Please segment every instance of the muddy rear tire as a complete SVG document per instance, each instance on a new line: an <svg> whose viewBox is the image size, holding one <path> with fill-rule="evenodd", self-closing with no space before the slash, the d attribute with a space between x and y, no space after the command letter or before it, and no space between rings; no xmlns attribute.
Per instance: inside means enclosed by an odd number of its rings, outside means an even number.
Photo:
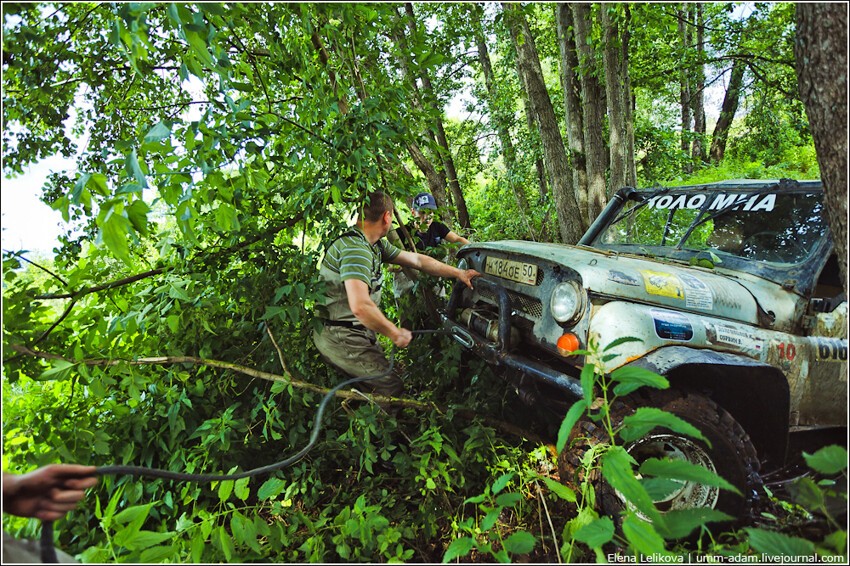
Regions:
<svg viewBox="0 0 850 566"><path fill-rule="evenodd" d="M625 445L626 450L640 463L650 457L682 459L707 467L737 487L743 495L684 481L682 488L655 504L662 511L694 507L708 507L720 510L743 522L753 515L762 483L758 472L760 467L756 451L748 435L728 412L703 395L667 390L637 394L614 404L611 409L612 425L616 427L639 406L653 406L674 414L698 428L711 444L711 448L704 442L660 428L654 429L643 438ZM564 450L558 458L561 481L579 491L584 476L581 460L590 447L609 440L604 429L587 418L577 423ZM598 470L593 470L589 478L596 491L596 507L599 512L618 519L626 503L602 478Z"/></svg>

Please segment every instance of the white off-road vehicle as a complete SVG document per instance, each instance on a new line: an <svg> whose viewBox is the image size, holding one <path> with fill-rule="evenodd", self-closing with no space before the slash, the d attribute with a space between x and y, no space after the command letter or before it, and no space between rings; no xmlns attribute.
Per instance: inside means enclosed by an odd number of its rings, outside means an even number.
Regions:
<svg viewBox="0 0 850 566"><path fill-rule="evenodd" d="M562 417L574 401L583 395L579 378L585 359L569 352L585 348L593 335L602 347L626 336L641 339L620 344L604 366L605 373L632 364L667 377L669 390L639 390L612 409L615 424L638 406L657 406L680 417L700 429L711 445L660 428L626 447L638 462L649 457L679 458L708 467L736 485L745 496L688 482L656 502L661 511L707 505L739 516L751 510L761 484L760 474L785 465L793 432L847 430L847 303L839 275L839 266L824 213L821 181L743 181L647 190L620 189L576 246L510 240L470 244L459 251L460 265L482 272L472 291L460 284L454 288L443 322L456 341L497 368L525 401ZM590 420L578 424L559 460L562 477L574 473L585 444L578 440L598 434Z"/></svg>

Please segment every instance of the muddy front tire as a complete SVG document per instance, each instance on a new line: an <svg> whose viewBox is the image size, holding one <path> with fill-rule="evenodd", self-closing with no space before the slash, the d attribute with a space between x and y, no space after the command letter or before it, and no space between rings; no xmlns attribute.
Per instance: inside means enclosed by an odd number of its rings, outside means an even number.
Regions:
<svg viewBox="0 0 850 566"><path fill-rule="evenodd" d="M667 458L684 460L708 468L736 486L743 495L690 482L683 482L680 488L656 502L656 507L663 512L678 509L701 507L717 509L740 520L745 520L753 515L762 484L759 474L759 463L756 452L748 435L729 413L708 398L699 394L666 390L637 394L614 404L611 409L612 426L616 429L637 407L653 406L673 414L695 426L710 442L711 447L702 441L661 428L656 428L642 438L623 445L639 464L650 458ZM610 442L604 428L588 419L582 419L574 427L568 443L558 459L560 475L563 482L578 491L586 479L595 487L597 511L616 518L626 505L621 496L606 483L597 469L593 469L586 477L581 461L585 454L597 444Z"/></svg>

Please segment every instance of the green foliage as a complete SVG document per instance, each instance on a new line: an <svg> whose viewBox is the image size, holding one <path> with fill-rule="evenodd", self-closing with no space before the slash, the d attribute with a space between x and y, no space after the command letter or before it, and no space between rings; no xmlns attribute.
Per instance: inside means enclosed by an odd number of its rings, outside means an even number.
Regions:
<svg viewBox="0 0 850 566"><path fill-rule="evenodd" d="M17 174L50 155L76 156L77 167L50 174L41 198L62 214L68 230L54 259L3 253L3 468L20 473L55 461L134 464L191 472L228 472L271 463L301 448L309 436L318 396L283 381L269 382L185 359L215 359L328 386L337 382L310 343L323 292L316 270L326 240L342 231L361 196L374 189L388 190L399 202L427 186L408 155L415 143L441 174L444 156L433 141L434 120L467 84L473 96L461 116L444 121L471 220L473 239L553 239L557 218L551 191L541 195L535 163L542 155L538 131L528 128L513 48L496 4L483 7L476 21L467 4L416 4L417 32L409 34L401 6L390 4L178 3L3 4L4 175ZM318 447L307 459L269 477L202 485L107 476L58 528L59 545L91 562L243 562L433 561L463 557L552 560L561 536L569 559L580 544L598 554L612 541L648 550L677 534L675 525L651 525L633 513L623 520L624 538L594 510L592 485L575 492L551 479L552 455L469 416L472 410L489 419L521 419L483 362L467 360L456 344L418 338L398 359L407 369L409 394L446 409L389 417L371 405L327 412ZM655 6L634 6L632 75L638 103L635 126L641 185L681 178L689 160L678 149L677 88L667 66L694 62L693 54L672 52L675 20ZM770 83L788 87L789 75L777 64L767 69L768 82L747 92L749 115L731 137L729 158L717 167L697 170L692 180L758 176L812 178L819 172L800 104L769 89ZM684 431L680 422L646 411L615 432L597 391L609 402L643 387L666 387L659 377L625 369L603 377L592 362L582 377L587 397L569 409L556 442L561 451L577 419L587 413L610 432L611 446L657 424ZM742 46L749 52L788 54L791 5L759 6L749 24L737 24L720 5L706 7L721 33L710 38L720 58ZM563 111L552 12L549 5L525 6L542 58L544 79L559 114ZM693 469L635 468L630 461L618 481L644 507L672 476L719 482ZM387 285L384 308L393 319L430 326L419 291L436 283L423 277L414 292L395 301ZM491 51L497 88L487 105L475 47L475 32L482 33ZM830 486L802 482L797 493L806 505L826 508ZM414 72L428 71L433 87L425 101L399 66L404 57ZM624 463L623 453L602 448L587 456L588 470L607 462ZM3 524L14 534L36 536L37 523L6 516ZM516 154L512 164L497 139L496 124L504 124ZM815 454L812 465L826 474L837 455ZM694 528L718 518L705 513L678 522ZM815 547L842 552L839 535ZM326 48L327 62L314 46L314 33ZM602 31L594 26L589 40L598 46ZM13 349L25 347L47 354L35 357ZM150 363L167 356L185 361Z"/></svg>
<svg viewBox="0 0 850 566"><path fill-rule="evenodd" d="M631 394L641 387L669 388L667 379L642 369L623 367L604 376L601 362L617 345L635 338L624 338L601 349L592 340L587 351L576 352L589 360L581 375L585 398L575 403L566 416L559 433L558 451L566 449L566 440L579 417L584 416L604 427L609 441L592 445L582 459L582 481L576 494L571 492L564 498L577 504L576 515L565 526L563 552L568 558L575 555L577 542L585 545L600 561L605 555L604 548L617 548L619 552L657 559L664 556L700 553L729 556L758 553L762 556L804 556L846 554L846 531L832 517L826 500L830 497L846 500L846 493L835 491L836 482L828 479L818 483L807 477L799 478L790 492L798 505L826 517L834 531L820 544L765 528L747 528L723 535L740 542L725 544L714 538L707 547L702 547L701 535L707 533L706 524L731 521L729 516L715 509L695 508L660 511L655 504L683 482L694 482L741 494L735 486L705 467L681 460L664 458L648 458L638 464L628 452L628 447L658 427L707 442L699 430L676 416L652 407L640 407L615 429L610 418L611 408L621 396ZM846 479L847 453L842 447L828 446L811 455L804 454L806 461L816 471L832 475L840 473ZM625 504L616 517L599 516L597 509L597 485L594 480L600 475ZM699 547L681 541L695 532Z"/></svg>

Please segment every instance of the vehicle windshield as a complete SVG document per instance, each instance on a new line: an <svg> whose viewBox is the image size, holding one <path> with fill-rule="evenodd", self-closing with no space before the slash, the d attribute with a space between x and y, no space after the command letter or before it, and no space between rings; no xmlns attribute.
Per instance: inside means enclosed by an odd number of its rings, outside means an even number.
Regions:
<svg viewBox="0 0 850 566"><path fill-rule="evenodd" d="M759 262L770 262L779 268L803 263L814 251L827 232L821 191L776 191L775 186L760 190L748 189L671 190L651 194L642 202L629 201L614 221L601 232L594 242L595 247L642 255L658 256L682 260L701 252L711 252L722 262L724 257Z"/></svg>

